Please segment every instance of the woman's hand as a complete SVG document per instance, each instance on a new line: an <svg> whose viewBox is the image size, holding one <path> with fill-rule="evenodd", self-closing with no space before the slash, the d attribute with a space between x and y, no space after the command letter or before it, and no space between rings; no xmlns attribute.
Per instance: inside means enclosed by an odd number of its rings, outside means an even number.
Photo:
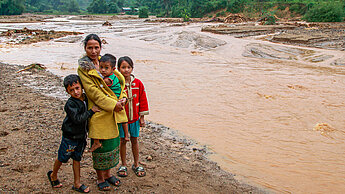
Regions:
<svg viewBox="0 0 345 194"><path fill-rule="evenodd" d="M119 111L123 110L123 106L121 101L118 101L116 104L115 108L114 109L115 112L119 112Z"/></svg>
<svg viewBox="0 0 345 194"><path fill-rule="evenodd" d="M99 107L95 105L92 105L94 106L90 109L94 112L100 112L101 111Z"/></svg>

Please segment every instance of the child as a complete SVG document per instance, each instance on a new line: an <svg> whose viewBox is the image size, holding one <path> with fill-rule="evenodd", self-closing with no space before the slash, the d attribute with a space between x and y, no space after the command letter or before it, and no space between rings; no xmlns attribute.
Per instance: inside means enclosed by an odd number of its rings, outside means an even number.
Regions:
<svg viewBox="0 0 345 194"><path fill-rule="evenodd" d="M131 74L133 70L133 63L131 59L127 56L121 57L118 61L118 69L122 74L125 78L126 86L125 90L127 94L129 101L128 105L125 106L128 120L128 125L132 147L132 151L134 159L134 164L132 165L132 169L138 177L142 177L146 175L146 173L143 167L139 166L139 147L138 140L140 127L144 127L145 125L144 115L149 115L148 103L144 86L140 80L136 78ZM123 177L127 177L126 150L126 145L127 141L124 140L124 136L123 131L120 126L120 139L121 137L120 146L120 153L122 165L117 172L118 176Z"/></svg>
<svg viewBox="0 0 345 194"><path fill-rule="evenodd" d="M121 83L117 76L114 73L114 72L116 68L116 57L110 54L106 54L100 58L99 70L103 77L104 81L110 89L111 89L122 104L122 106L125 106L126 101L127 101L124 95L124 87L125 83L122 83L123 86L121 86ZM124 137L126 141L129 141L128 134L128 127L126 114L124 109L119 113L123 116L115 118L118 124L122 124L122 126L124 130L125 135ZM93 139L93 143L90 149L91 152L97 149L102 146L102 145L99 139ZM126 118L126 120L123 119Z"/></svg>
<svg viewBox="0 0 345 194"><path fill-rule="evenodd" d="M62 127L62 140L58 152L58 157L55 161L53 171L49 171L47 174L50 182L53 188L57 188L62 187L62 185L57 178L58 171L63 163L65 163L71 158L73 159L73 163L74 183L72 189L84 193L88 193L90 188L80 183L80 163L84 150L86 146L86 139L88 128L88 119L96 112L100 111L97 106L93 106L91 110L87 110L87 99L86 95L82 91L82 87L80 79L78 75L67 75L64 80L63 83L67 93L71 96L67 101L65 105L64 109L67 114L63 122Z"/></svg>

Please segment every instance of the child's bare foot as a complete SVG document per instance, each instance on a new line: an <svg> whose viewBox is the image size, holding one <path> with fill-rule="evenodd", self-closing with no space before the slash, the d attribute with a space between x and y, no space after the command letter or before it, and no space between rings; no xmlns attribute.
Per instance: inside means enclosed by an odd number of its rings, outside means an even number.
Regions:
<svg viewBox="0 0 345 194"><path fill-rule="evenodd" d="M93 152L94 151L102 146L102 144L98 142L97 144L95 141L89 150L89 152Z"/></svg>

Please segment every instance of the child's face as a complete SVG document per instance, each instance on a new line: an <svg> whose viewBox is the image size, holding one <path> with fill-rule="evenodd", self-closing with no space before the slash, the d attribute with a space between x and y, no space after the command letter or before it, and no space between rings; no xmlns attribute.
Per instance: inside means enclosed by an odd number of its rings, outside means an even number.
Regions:
<svg viewBox="0 0 345 194"><path fill-rule="evenodd" d="M120 69L119 70L124 77L129 77L131 74L133 70L133 68L125 61L123 61L120 66Z"/></svg>
<svg viewBox="0 0 345 194"><path fill-rule="evenodd" d="M82 100L82 88L80 83L78 81L77 83L73 83L73 85L69 85L66 90L69 95L70 93L71 97Z"/></svg>
<svg viewBox="0 0 345 194"><path fill-rule="evenodd" d="M113 72L115 70L115 66L114 68L111 67L111 63L108 61L106 62L100 62L99 69L100 73L105 77L110 76Z"/></svg>

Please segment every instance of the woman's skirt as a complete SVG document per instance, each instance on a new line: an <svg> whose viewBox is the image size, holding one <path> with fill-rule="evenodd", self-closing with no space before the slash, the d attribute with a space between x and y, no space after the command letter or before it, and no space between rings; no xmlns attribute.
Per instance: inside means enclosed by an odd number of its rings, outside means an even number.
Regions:
<svg viewBox="0 0 345 194"><path fill-rule="evenodd" d="M105 140L100 140L103 146L99 148L92 152L93 160L93 166L95 170L107 170L112 168L116 166L119 162L119 151L120 137L117 137L117 138ZM93 143L93 141L90 142Z"/></svg>

